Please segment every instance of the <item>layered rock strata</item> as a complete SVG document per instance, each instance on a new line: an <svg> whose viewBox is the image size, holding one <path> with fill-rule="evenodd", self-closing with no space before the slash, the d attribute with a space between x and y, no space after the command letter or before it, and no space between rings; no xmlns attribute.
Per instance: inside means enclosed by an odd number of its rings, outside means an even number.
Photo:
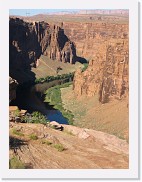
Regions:
<svg viewBox="0 0 142 182"><path fill-rule="evenodd" d="M69 38L69 39L75 43L78 56L86 58L88 60L92 60L98 51L98 48L100 44L102 44L111 39L116 39L128 40L129 35L128 32L129 26L128 28L128 23L119 23L103 21L98 21L96 22L63 22L62 25L63 28L65 33ZM89 21L89 17L88 20Z"/></svg>
<svg viewBox="0 0 142 182"><path fill-rule="evenodd" d="M99 98L100 102L104 103L108 102L111 98L115 98L120 99L123 97L127 97L128 96L129 84L129 58L128 45L128 41L126 40L118 39L120 40L111 39L111 40L99 45L98 47L98 51L95 56L89 63L89 65L86 71L82 72L79 69L75 74L73 88L75 92L77 95L81 95L94 96L95 94L99 94Z"/></svg>

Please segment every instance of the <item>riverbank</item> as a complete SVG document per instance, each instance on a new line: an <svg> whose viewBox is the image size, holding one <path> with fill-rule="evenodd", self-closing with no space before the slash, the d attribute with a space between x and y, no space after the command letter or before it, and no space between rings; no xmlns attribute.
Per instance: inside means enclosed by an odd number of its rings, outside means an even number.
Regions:
<svg viewBox="0 0 142 182"><path fill-rule="evenodd" d="M87 128L96 130L112 134L122 139L129 141L129 118L128 120L129 114L129 110L127 106L127 99L110 101L110 102L105 104L101 104L98 99L98 95L97 95L93 97L89 97L83 96L79 97L73 92L71 84L70 86L65 88L61 88L61 98L64 108L65 109L69 110L74 116L74 124L75 126Z"/></svg>
<svg viewBox="0 0 142 182"><path fill-rule="evenodd" d="M73 125L74 121L73 123L74 119L74 116L71 111L68 110L63 107L63 105L61 97L61 88L65 88L70 86L72 83L73 82L68 82L70 83L67 83L60 85L55 86L48 89L45 93L45 98L44 102L48 102L50 106L51 104L53 107L54 108L59 110L65 118L67 118L69 124L72 125Z"/></svg>

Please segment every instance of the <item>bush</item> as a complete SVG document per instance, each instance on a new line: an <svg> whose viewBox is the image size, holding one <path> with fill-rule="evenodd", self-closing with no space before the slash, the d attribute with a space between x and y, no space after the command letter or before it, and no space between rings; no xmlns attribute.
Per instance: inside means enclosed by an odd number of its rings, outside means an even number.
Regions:
<svg viewBox="0 0 142 182"><path fill-rule="evenodd" d="M19 117L20 115L20 111L21 110L17 109L13 112L14 116L15 117Z"/></svg>
<svg viewBox="0 0 142 182"><path fill-rule="evenodd" d="M61 144L54 144L53 147L55 148L60 152L61 152L65 150L64 146Z"/></svg>
<svg viewBox="0 0 142 182"><path fill-rule="evenodd" d="M35 83L37 83L50 82L56 80L68 79L72 79L74 75L74 72L70 73L54 76L48 76L44 78L40 78L35 80Z"/></svg>
<svg viewBox="0 0 142 182"><path fill-rule="evenodd" d="M42 142L40 143L48 145L52 145L52 142L51 142L47 140L42 140Z"/></svg>
<svg viewBox="0 0 142 182"><path fill-rule="evenodd" d="M37 140L38 138L39 137L35 134L32 134L28 137L33 140Z"/></svg>
<svg viewBox="0 0 142 182"><path fill-rule="evenodd" d="M88 63L84 63L83 65L85 66L82 68L82 72L84 72L88 67Z"/></svg>
<svg viewBox="0 0 142 182"><path fill-rule="evenodd" d="M9 162L9 168L12 169L25 169L26 168L24 164L16 157L14 157L10 159Z"/></svg>
<svg viewBox="0 0 142 182"><path fill-rule="evenodd" d="M50 121L48 120L47 120L46 116L45 116L39 112L37 111L34 112L30 115L25 115L22 119L24 122L29 123L37 123L46 124Z"/></svg>
<svg viewBox="0 0 142 182"><path fill-rule="evenodd" d="M24 136L24 134L18 131L14 128L12 131L13 134L20 136Z"/></svg>

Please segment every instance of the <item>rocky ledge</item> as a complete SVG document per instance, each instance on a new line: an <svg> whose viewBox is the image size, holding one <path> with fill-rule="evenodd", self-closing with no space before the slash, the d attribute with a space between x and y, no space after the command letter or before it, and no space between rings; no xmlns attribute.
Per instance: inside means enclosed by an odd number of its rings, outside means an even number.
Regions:
<svg viewBox="0 0 142 182"><path fill-rule="evenodd" d="M120 139L115 136L102 132L89 129L79 128L74 126L68 125L62 125L63 131L57 130L62 126L56 122L51 122L50 125L35 124L17 123L10 123L10 158L16 157L26 166L31 166L25 168L44 169L107 169L111 168L116 169L123 169L129 167L129 156L128 143L124 140Z"/></svg>

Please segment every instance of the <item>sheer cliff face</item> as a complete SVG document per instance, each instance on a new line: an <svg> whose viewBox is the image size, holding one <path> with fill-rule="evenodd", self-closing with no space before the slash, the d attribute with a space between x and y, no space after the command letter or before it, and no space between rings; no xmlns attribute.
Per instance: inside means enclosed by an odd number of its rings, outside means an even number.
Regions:
<svg viewBox="0 0 142 182"><path fill-rule="evenodd" d="M69 22L64 22L63 24L63 28L65 33L69 38L69 39L75 43L78 56L86 58L88 60L93 59L98 51L98 48L100 44L102 44L111 39L124 39L124 40L128 39L128 24L118 24L106 22L106 23L99 21L97 22L89 23L79 22L81 23L75 22L77 23Z"/></svg>
<svg viewBox="0 0 142 182"><path fill-rule="evenodd" d="M19 70L21 71L30 70L31 67L36 67L36 62L38 58L39 58L41 54L47 55L50 59L54 60L55 59L59 61L73 63L75 63L76 52L75 45L68 38L64 33L63 29L55 25L49 25L48 23L42 22L25 22L22 20L18 18L10 18L9 25L9 50L10 58L9 62L10 66L10 75L19 81L18 79L19 75L14 74Z"/></svg>
<svg viewBox="0 0 142 182"><path fill-rule="evenodd" d="M100 102L104 103L108 102L112 98L116 98L120 99L120 98L128 96L129 80L128 82L129 57L128 28L128 24L120 24L110 23L106 22L106 23L100 21L95 23L71 23L67 22L63 23L63 27L66 35L73 41L74 41L76 45L77 55L83 57L84 57L88 60L90 60L89 65L86 71L82 72L79 69L75 74L73 88L77 95L81 95L94 96L95 94L99 94L99 98Z"/></svg>
<svg viewBox="0 0 142 182"><path fill-rule="evenodd" d="M55 60L55 59L62 62L68 62L72 64L75 63L76 55L76 49L74 43L69 40L68 37L64 34L64 30L62 29L58 26L52 25L51 30L50 43L47 47L45 51L43 51L44 55L48 56L50 59Z"/></svg>
<svg viewBox="0 0 142 182"><path fill-rule="evenodd" d="M40 56L42 52L49 43L49 37L50 39L49 31L49 27L47 23L46 24L38 23L27 23L17 18L15 19L10 19L9 26L9 38L10 58L10 67L19 68L23 69L30 66L30 64L35 63L36 59ZM47 42L43 41L45 40L45 36L46 36Z"/></svg>
<svg viewBox="0 0 142 182"><path fill-rule="evenodd" d="M111 98L115 98L120 99L123 97L127 97L128 95L129 83L128 73L129 69L129 61L128 44L128 40L120 39L112 39L112 40L104 42L105 43L99 45L98 50L95 57L89 63L87 70L83 72L79 71L75 73L74 81L73 86L74 90L77 95L83 95L94 96L95 94L99 94L99 98L100 102L104 103L108 102Z"/></svg>

